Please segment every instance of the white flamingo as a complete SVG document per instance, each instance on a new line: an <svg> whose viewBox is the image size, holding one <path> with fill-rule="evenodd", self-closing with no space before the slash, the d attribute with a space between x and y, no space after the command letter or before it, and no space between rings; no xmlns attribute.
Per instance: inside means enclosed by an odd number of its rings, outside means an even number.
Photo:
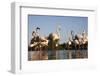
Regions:
<svg viewBox="0 0 100 76"><path fill-rule="evenodd" d="M32 60L36 60L39 59L39 60L44 59L48 59L47 53L46 53L43 51L42 50L43 47L47 47L48 45L48 41L46 37L41 37L40 34L40 29L41 28L37 27L35 32L34 30L32 34L33 41L34 42L30 44L30 47L34 47L35 52L34 53L32 56ZM43 55L44 53L44 57ZM37 50L37 51L36 52L36 50Z"/></svg>
<svg viewBox="0 0 100 76"><path fill-rule="evenodd" d="M79 46L79 48L81 44L84 49L84 46L88 41L85 31L85 29L82 34L77 35L77 39L78 37L76 44L80 45Z"/></svg>
<svg viewBox="0 0 100 76"><path fill-rule="evenodd" d="M68 44L68 46L72 45L73 42L75 46L75 49L77 45L78 47L79 49L81 44L82 45L83 45L87 43L88 41L85 31L84 30L82 34L78 34L74 36L74 32L72 30L71 33L72 39L73 40L69 39Z"/></svg>
<svg viewBox="0 0 100 76"><path fill-rule="evenodd" d="M88 41L88 37L86 36L85 29L82 34L83 38L82 37L83 43L84 44L86 44Z"/></svg>
<svg viewBox="0 0 100 76"><path fill-rule="evenodd" d="M49 34L49 38L48 36L49 42L49 46L51 50L53 50L52 54L56 59L58 54L57 52L56 50L57 50L59 39L60 41L60 30L61 30L60 26L57 26L56 32L54 33Z"/></svg>
<svg viewBox="0 0 100 76"><path fill-rule="evenodd" d="M60 38L60 28L61 30L60 26L57 26L56 32L54 33L52 33L48 36L51 36L49 37L53 39L53 41L61 39Z"/></svg>
<svg viewBox="0 0 100 76"><path fill-rule="evenodd" d="M33 44L30 44L30 47L34 47L34 46L37 46L38 44L41 44L42 46L48 46L48 39L46 37L41 37L39 31L41 29L38 27L36 28L36 31L33 31L33 33L32 33L32 38L35 38L35 39L39 37L39 41L34 40L34 43ZM40 41L40 42L39 42Z"/></svg>

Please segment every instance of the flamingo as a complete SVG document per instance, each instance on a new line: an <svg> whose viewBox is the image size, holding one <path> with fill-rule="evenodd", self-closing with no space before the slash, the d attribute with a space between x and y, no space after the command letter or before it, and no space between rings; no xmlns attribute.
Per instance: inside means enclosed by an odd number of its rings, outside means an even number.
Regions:
<svg viewBox="0 0 100 76"><path fill-rule="evenodd" d="M41 44L43 46L48 46L48 39L45 37L40 37L40 32L39 34L40 29L41 28L37 27L35 32L34 30L32 33L32 38L30 46L31 47L38 46L36 45Z"/></svg>
<svg viewBox="0 0 100 76"><path fill-rule="evenodd" d="M67 47L68 49L72 48L72 41L70 37L67 43Z"/></svg>
<svg viewBox="0 0 100 76"><path fill-rule="evenodd" d="M57 50L56 52L58 45L58 43L60 39L60 30L61 30L60 26L57 26L56 32L54 33L49 34L48 38L49 40L49 44L48 42L49 48L49 49L54 50L52 53L52 55L55 57L53 58L57 58Z"/></svg>
<svg viewBox="0 0 100 76"><path fill-rule="evenodd" d="M49 40L50 45L51 44L53 50L55 46L56 48L58 46L58 42L60 39L60 33L59 33L61 29L60 26L57 26L56 32L54 33L49 34L48 38Z"/></svg>
<svg viewBox="0 0 100 76"><path fill-rule="evenodd" d="M39 55L39 58L41 60L41 59L44 59L44 57L42 55L45 53L42 51L44 47L47 47L48 46L48 39L46 37L41 37L39 32L40 32L40 28L38 27L36 28L36 31L34 31L32 32L32 39L30 45L31 48L33 48L36 51L36 55L35 56L33 55L33 58L32 59L34 60L35 57L37 57L38 58L38 55ZM46 59L48 59L47 56L46 56ZM37 50L37 51L36 50ZM46 55L46 54L45 54Z"/></svg>
<svg viewBox="0 0 100 76"><path fill-rule="evenodd" d="M53 40L53 41L58 40L60 39L60 35L59 30L60 32L60 26L58 26L55 33L53 33L49 34L49 38Z"/></svg>
<svg viewBox="0 0 100 76"><path fill-rule="evenodd" d="M77 42L74 44L78 44L79 46L80 49L80 45L84 50L84 45L87 44L88 40L86 34L85 33L85 29L82 34L77 34L76 37Z"/></svg>
<svg viewBox="0 0 100 76"><path fill-rule="evenodd" d="M72 41L70 38L69 41L67 43L68 47L72 45L76 46L75 47L75 49L79 49L82 45L83 49L85 44L86 45L88 41L88 39L85 33L85 29L82 33L83 34L78 34L74 35L74 31L71 31L71 33Z"/></svg>

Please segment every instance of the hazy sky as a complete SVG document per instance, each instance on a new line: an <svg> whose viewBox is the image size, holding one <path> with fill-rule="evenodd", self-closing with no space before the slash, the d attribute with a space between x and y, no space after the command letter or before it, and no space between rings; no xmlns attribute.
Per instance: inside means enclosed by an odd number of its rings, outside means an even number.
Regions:
<svg viewBox="0 0 100 76"><path fill-rule="evenodd" d="M84 31L82 30L85 30L87 34L88 28L88 17L84 17L74 16L50 16L36 15L29 15L28 18L28 27L29 35L28 33L29 39L29 43L32 37L32 31L35 30L36 27L40 27L40 32L41 36L47 36L51 33L55 33L56 31L57 26L60 25L61 26L60 37L61 35L60 43L62 43L68 41L68 40L71 35L70 36L70 31L73 30L75 34L80 34Z"/></svg>

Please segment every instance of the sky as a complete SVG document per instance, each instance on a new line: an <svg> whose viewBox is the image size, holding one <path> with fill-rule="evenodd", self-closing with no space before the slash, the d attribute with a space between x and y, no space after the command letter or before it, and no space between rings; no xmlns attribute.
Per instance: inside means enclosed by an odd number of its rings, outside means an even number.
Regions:
<svg viewBox="0 0 100 76"><path fill-rule="evenodd" d="M60 25L61 29L60 31L60 35L61 39L60 38L60 43L64 43L64 42L68 41L69 37L71 37L70 32L72 29L74 32L74 34L81 34L83 31L84 29L87 35L88 29L88 17L73 16L57 16L43 15L28 15L28 43L29 41L29 44L32 37L32 33L34 29L35 31L36 27L39 27L40 29L40 35L43 37L44 36L48 37L46 36L49 36L50 33L55 33L56 31L57 26Z"/></svg>

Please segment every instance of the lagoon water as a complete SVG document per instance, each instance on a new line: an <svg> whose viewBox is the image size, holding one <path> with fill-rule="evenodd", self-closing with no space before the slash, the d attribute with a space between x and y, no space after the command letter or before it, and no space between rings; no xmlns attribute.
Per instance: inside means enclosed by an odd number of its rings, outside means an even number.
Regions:
<svg viewBox="0 0 100 76"><path fill-rule="evenodd" d="M62 59L71 59L84 58L88 58L88 51L86 50L60 50L58 51L47 51L43 52L42 50L42 52L38 51L29 51L28 54L28 60L32 60L32 58L33 56L38 58L39 57L41 53L45 55L47 57L48 55L48 60ZM80 57L78 57L79 54ZM39 60L41 59L36 59Z"/></svg>

